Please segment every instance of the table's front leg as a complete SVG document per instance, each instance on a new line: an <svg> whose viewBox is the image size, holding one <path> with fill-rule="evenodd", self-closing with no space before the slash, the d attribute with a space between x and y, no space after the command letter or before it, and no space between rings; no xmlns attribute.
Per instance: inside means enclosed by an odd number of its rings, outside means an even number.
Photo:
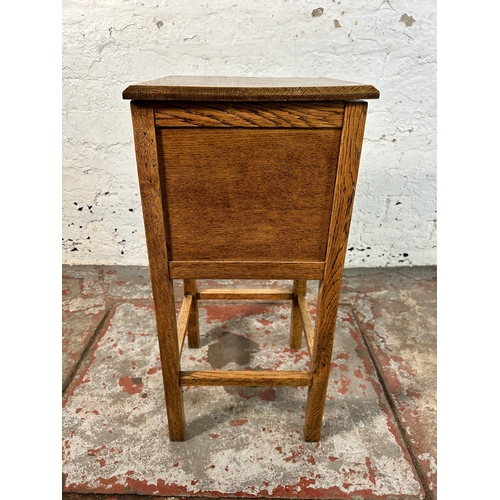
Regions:
<svg viewBox="0 0 500 500"><path fill-rule="evenodd" d="M367 104L361 101L346 102L339 153L332 211L326 255L324 276L319 288L314 345L311 362L312 383L309 388L305 421L305 441L317 441L321 438L322 419L330 369L336 321L346 252L353 207L364 132Z"/></svg>
<svg viewBox="0 0 500 500"><path fill-rule="evenodd" d="M180 366L173 283L169 275L168 254L157 153L156 136L154 121L154 110L150 104L132 102L131 106L134 134L134 139L148 253L160 353L170 437L171 441L184 441L185 425L182 389L180 385Z"/></svg>

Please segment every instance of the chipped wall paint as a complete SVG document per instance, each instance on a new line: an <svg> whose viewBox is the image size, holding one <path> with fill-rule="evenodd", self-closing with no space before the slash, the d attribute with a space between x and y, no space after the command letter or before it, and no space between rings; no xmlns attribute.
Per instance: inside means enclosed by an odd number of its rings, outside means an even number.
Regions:
<svg viewBox="0 0 500 500"><path fill-rule="evenodd" d="M436 1L359 0L309 1L220 0L200 2L181 0L138 1L134 0L63 0L63 262L67 264L104 264L147 265L147 255L135 163L129 103L121 99L121 92L130 84L170 74L199 75L332 77L375 85L381 92L380 100L370 102L346 266L435 265L436 258Z"/></svg>

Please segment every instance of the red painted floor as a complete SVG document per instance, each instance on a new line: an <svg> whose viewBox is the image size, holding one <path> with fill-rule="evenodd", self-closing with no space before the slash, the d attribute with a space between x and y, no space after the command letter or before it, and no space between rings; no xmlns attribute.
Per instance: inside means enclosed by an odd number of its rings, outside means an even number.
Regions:
<svg viewBox="0 0 500 500"><path fill-rule="evenodd" d="M436 268L377 270L346 270L338 321L322 440L317 444L303 442L302 434L305 388L185 388L187 439L184 443L169 443L148 270L144 268L63 268L63 458L64 496L68 499L120 499L171 496L181 497L352 498L436 498ZM228 369L261 368L298 369L308 366L307 350L288 349L289 307L286 303L204 303L200 303L201 348L183 350L182 366L187 369L202 368ZM310 282L308 296L313 316L316 282ZM253 286L281 286L287 282L262 282ZM219 283L200 280L199 288L213 287ZM182 296L182 282L176 282L176 296ZM249 286L243 282L233 282L231 286Z"/></svg>

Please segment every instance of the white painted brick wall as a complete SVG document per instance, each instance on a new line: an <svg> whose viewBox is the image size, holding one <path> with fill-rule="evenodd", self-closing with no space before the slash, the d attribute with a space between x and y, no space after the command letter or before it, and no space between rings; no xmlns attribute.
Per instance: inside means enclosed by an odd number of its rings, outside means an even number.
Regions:
<svg viewBox="0 0 500 500"><path fill-rule="evenodd" d="M332 1L256 0L217 0L201 2L182 0L102 0L63 0L63 262L69 264L103 264L148 265L135 162L129 104L121 98L122 91L130 84L172 74L194 75L330 77L375 85L382 93L379 101L369 101L367 124L346 266L435 265L436 258L436 1L416 0L336 0Z"/></svg>

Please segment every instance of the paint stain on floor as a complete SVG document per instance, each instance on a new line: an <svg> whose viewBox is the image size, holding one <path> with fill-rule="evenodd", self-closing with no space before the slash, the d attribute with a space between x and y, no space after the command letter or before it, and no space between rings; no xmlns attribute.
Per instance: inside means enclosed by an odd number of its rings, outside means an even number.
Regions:
<svg viewBox="0 0 500 500"><path fill-rule="evenodd" d="M322 437L319 443L304 443L302 434L307 388L275 387L186 387L184 393L187 440L181 443L169 442L154 315L151 304L130 301L114 307L97 341L66 394L63 412L63 468L66 492L217 497L224 496L286 498L424 498L424 493L398 430L350 308L340 306ZM212 304L200 307L201 348L195 350L185 347L181 361L183 369L263 369L298 370L307 368L308 356L305 347L295 351L288 347L290 307L281 305L267 304L240 306L231 313L224 309L225 305Z"/></svg>

